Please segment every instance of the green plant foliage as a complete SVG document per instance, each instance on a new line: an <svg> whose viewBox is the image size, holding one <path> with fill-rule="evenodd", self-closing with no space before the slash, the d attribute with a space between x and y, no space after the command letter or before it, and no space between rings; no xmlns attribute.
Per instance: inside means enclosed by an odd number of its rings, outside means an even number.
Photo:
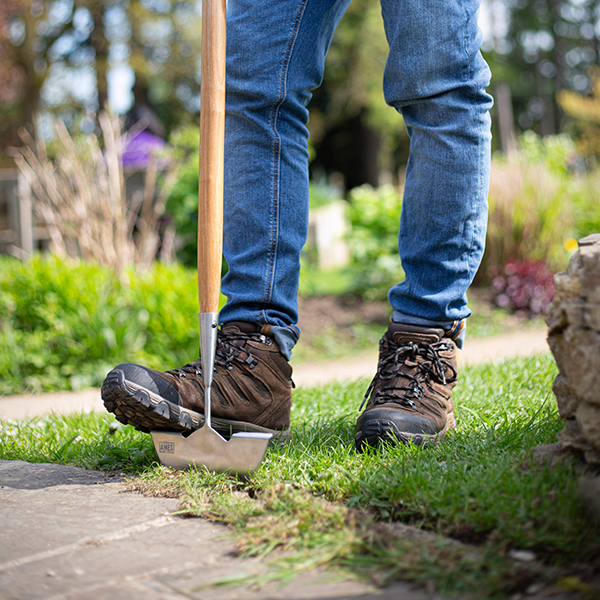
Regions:
<svg viewBox="0 0 600 600"><path fill-rule="evenodd" d="M301 270L299 286L299 295L304 297L317 296L342 296L349 293L355 287L355 274L351 268L345 267L326 269L322 269L303 257L301 260Z"/></svg>
<svg viewBox="0 0 600 600"><path fill-rule="evenodd" d="M534 261L543 261L554 271L564 270L568 264L569 254L577 246L573 241L591 233L600 231L600 205L597 200L597 192L600 174L595 171L587 173L577 173L570 169L576 155L574 142L567 135L549 136L542 139L532 132L525 132L520 141L520 149L509 157L495 156L493 160L489 198L489 222L486 245L486 252L479 274L479 281L486 281L494 271L511 261L523 263Z"/></svg>
<svg viewBox="0 0 600 600"><path fill-rule="evenodd" d="M177 176L177 181L173 187L166 204L166 210L173 220L178 238L177 259L187 267L195 268L197 263L198 196L199 190L199 128L195 125L191 125L174 133L170 140L174 160L180 161Z"/></svg>
<svg viewBox="0 0 600 600"><path fill-rule="evenodd" d="M27 264L0 256L0 395L30 391L38 392L59 389L76 389L101 384L108 370L120 362L140 362L149 366L164 369L196 359L198 355L198 334L195 326L197 310L197 286L195 273L176 264L166 265L157 263L144 274L128 268L120 280L111 269L90 263L65 261L54 256L46 257L35 256Z"/></svg>
<svg viewBox="0 0 600 600"><path fill-rule="evenodd" d="M314 181L310 181L309 186L309 206L311 210L326 206L332 202L341 199L340 193L337 187L325 179L324 180Z"/></svg>
<svg viewBox="0 0 600 600"><path fill-rule="evenodd" d="M367 185L352 189L349 195L350 204L348 212L351 229L348 240L351 250L354 279L352 292L359 294L367 299L376 299L385 298L390 287L396 284L404 278L398 253L398 233L402 200L398 191L394 186L388 185L375 189Z"/></svg>
<svg viewBox="0 0 600 600"><path fill-rule="evenodd" d="M304 249L300 282L300 293L305 296L355 294L367 300L381 300L386 298L389 288L405 278L398 253L398 233L401 205L401 195L394 186L388 185L375 189L367 184L350 190L349 201L346 213L349 224L347 239L350 249L351 261L348 266L323 270L315 263L313 249L307 244ZM325 205L337 197L334 188L314 183L311 187L311 206L318 207Z"/></svg>
<svg viewBox="0 0 600 600"><path fill-rule="evenodd" d="M600 202L598 199L598 191L600 188L600 171L596 169L577 179L572 181L569 187L569 192L572 203L573 216L575 224L575 238L579 239L591 234L600 232Z"/></svg>
<svg viewBox="0 0 600 600"><path fill-rule="evenodd" d="M170 140L172 160L179 162L177 181L172 188L165 208L171 217L176 228L178 241L177 254L177 260L189 268L195 268L197 263L198 194L199 190L199 130L197 126L191 125L174 133ZM326 205L341 197L336 187L326 182L311 182L309 192L310 209L314 209ZM312 254L311 248L305 248L305 253Z"/></svg>
<svg viewBox="0 0 600 600"><path fill-rule="evenodd" d="M523 133L520 139L520 144L525 160L532 164L543 164L553 173L568 174L570 162L576 154L576 145L569 135L562 134L543 137L539 137L535 132L529 130Z"/></svg>

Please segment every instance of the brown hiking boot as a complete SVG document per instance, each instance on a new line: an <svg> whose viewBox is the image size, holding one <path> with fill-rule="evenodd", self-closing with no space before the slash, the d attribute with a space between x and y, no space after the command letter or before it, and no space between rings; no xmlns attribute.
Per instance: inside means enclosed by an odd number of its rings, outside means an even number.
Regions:
<svg viewBox="0 0 600 600"><path fill-rule="evenodd" d="M257 331L261 327L253 323L233 322L223 325L218 335L212 391L211 422L214 429L228 438L234 433L244 431L272 433L279 440L287 438L289 434L292 379L292 368L280 352L277 344L272 338ZM204 392L200 359L182 367L164 373L138 365L129 363L118 365L106 377L101 392L105 406L120 422L133 425L139 431L170 430L193 432L204 424Z"/></svg>
<svg viewBox="0 0 600 600"><path fill-rule="evenodd" d="M377 372L366 393L360 408L367 402L367 406L357 421L356 446L359 451L366 445L375 446L383 441L422 444L426 440L445 433L456 425L450 393L456 382L457 371L455 343L445 336L443 329L419 327L391 322L380 342L380 352Z"/></svg>

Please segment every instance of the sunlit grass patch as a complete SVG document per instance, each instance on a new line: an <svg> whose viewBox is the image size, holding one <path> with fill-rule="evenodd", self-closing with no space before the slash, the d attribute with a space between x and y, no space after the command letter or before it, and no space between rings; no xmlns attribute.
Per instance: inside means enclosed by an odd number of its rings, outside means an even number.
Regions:
<svg viewBox="0 0 600 600"><path fill-rule="evenodd" d="M117 423L112 415L99 413L86 413L82 412L65 416L52 414L48 416L0 423L0 458L33 462L48 462L73 465L89 469L99 469L132 473L144 471L156 458L151 437Z"/></svg>
<svg viewBox="0 0 600 600"><path fill-rule="evenodd" d="M543 467L530 460L534 446L553 442L562 425L550 387L557 370L549 354L535 357L463 368L453 396L459 426L444 441L423 449L412 446L387 446L360 454L354 449L355 423L367 380L295 390L292 417L293 434L289 443L270 448L261 466L245 481L225 474L209 473L202 467L181 473L158 465L150 437L116 423L110 415L83 414L3 424L0 457L33 461L49 461L130 473L132 488L147 494L181 497L183 511L232 524L240 553L264 556L275 550L284 550L270 576L285 579L307 567L328 566L384 584L397 578L436 583L437 589L458 592L475 589L480 596L524 589L533 582L551 583L571 577L589 587L578 570L582 563L590 574L599 572L600 530L588 521L577 499L577 477L570 464ZM530 551L538 559L525 565L509 558L510 550Z"/></svg>

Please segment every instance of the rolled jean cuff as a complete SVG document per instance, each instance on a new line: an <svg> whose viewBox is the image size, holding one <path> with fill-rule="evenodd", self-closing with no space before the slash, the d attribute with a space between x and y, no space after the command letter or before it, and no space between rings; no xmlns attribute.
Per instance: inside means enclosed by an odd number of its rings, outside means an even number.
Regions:
<svg viewBox="0 0 600 600"><path fill-rule="evenodd" d="M453 321L435 321L431 320L404 314L398 311L394 311L391 318L392 322L427 327L441 328L445 330L445 335L453 340L458 348L462 348L464 344L466 329L466 319L461 319Z"/></svg>
<svg viewBox="0 0 600 600"><path fill-rule="evenodd" d="M261 327L261 333L263 334L272 336L278 345L281 353L286 359L288 361L291 359L292 351L299 339L300 335L300 329L296 325L284 326L277 326L269 324L263 324Z"/></svg>

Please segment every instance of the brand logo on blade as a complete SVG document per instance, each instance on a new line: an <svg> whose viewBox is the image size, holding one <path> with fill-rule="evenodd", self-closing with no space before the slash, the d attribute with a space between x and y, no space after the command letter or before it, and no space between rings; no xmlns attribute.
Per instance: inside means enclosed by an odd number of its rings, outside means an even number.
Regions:
<svg viewBox="0 0 600 600"><path fill-rule="evenodd" d="M175 444L172 442L160 442L159 447L159 453L168 453L172 454L175 453Z"/></svg>

